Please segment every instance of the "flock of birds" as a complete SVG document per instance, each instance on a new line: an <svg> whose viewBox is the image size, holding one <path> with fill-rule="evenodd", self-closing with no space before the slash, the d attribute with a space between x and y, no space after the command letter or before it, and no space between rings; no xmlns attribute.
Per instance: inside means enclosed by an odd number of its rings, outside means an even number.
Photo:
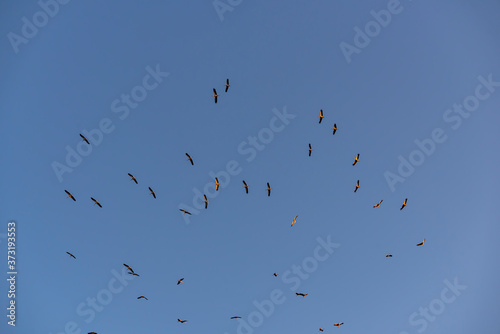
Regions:
<svg viewBox="0 0 500 334"><path fill-rule="evenodd" d="M140 276L128 264L122 264L129 270L128 274L135 276ZM128 172L129 179L138 185L138 181L134 175ZM217 90L213 87L213 92L214 102L217 103L219 95L217 94ZM245 180L242 180L246 194L249 194L249 187ZM324 117L323 110L320 110L319 120L319 124L321 124ZM185 153L191 165L194 165L194 161L191 155ZM359 162L360 154L357 154L352 164L354 166ZM76 201L74 195L67 190L65 190L66 194L74 201ZM94 204L102 208L100 202L92 197L90 197ZM204 193L204 199L205 209L208 209L208 205L209 201ZM271 190L270 183L267 181L267 193L269 197L271 194ZM214 182L215 180L216 191L218 191L220 184L218 179L216 176ZM226 79L225 92L227 92L230 86L229 79ZM402 211L407 205L407 199L406 197L400 208ZM309 142L308 149L308 155L311 156L313 150L311 145ZM156 195L154 191L151 187L148 187L150 193L156 200ZM306 297L309 293L304 293L296 292L296 296ZM86 137L81 134L80 135L83 141L90 145L90 143ZM359 179L357 181L354 190L355 193L360 187ZM291 228L297 221L298 215L292 219ZM372 207L374 208L380 207L383 200L381 200ZM334 122L333 135L335 135L338 129L336 124ZM191 215L191 213L184 209L178 209L185 214ZM337 328L345 323L342 322L332 324ZM177 319L178 322L183 324L188 322L188 320ZM182 284L185 278L182 278L177 281L177 285ZM423 246L425 242L425 238L424 240L416 245L418 246ZM142 295L136 298L147 300L149 299ZM233 316L229 319L241 319L241 316ZM70 256L75 259L77 258L70 252L65 252ZM392 258L393 254L386 254L386 258ZM278 276L278 273L273 273L274 278ZM319 328L320 333L324 331L324 328ZM98 334L95 332L90 332L87 334Z"/></svg>

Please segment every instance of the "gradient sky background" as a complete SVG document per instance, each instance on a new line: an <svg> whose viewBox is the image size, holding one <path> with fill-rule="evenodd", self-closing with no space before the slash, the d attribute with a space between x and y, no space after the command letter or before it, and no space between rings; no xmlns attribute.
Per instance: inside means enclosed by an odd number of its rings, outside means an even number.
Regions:
<svg viewBox="0 0 500 334"><path fill-rule="evenodd" d="M316 333L321 326L326 333L417 333L421 326L410 325L409 316L440 296L446 279L468 286L465 291L425 328L428 333L493 333L498 330L500 301L498 174L500 88L454 131L443 119L444 111L474 92L480 75L500 81L499 1L401 1L402 10L348 65L338 45L342 42L353 44L354 28L373 20L370 11L386 9L388 1L244 1L220 19L210 1L72 1L60 7L58 14L15 54L6 34L20 34L23 15L30 19L40 8L36 1L3 1L0 7L1 60L0 75L0 149L2 153L0 233L5 233L9 219L17 220L18 293L17 328L6 325L7 281L1 279L1 333L63 333L66 322L75 321L82 333L191 333L237 334L238 322L228 318L237 314L245 319L256 309L252 302L266 300L275 288L284 292L286 299L253 333ZM387 171L397 172L399 154L406 158L416 147L414 140L428 138L435 128L443 128L448 139L392 193L383 175ZM102 118L110 118L116 128L60 183L50 164L65 161L67 144L76 149L81 131L95 129ZM122 271L122 263L130 264L141 277L133 280L89 323L76 312L78 305L107 287L114 270ZM178 208L182 203L192 206L193 188L201 189L232 159L243 168L187 226ZM298 291L310 293L306 298L297 297L280 275L313 254L318 238L329 237L341 247L302 282ZM142 82L147 65L171 73L124 121L111 111L112 102ZM240 143L269 125L273 108L284 109L296 116L250 163L237 151ZM212 87L219 89L219 104L213 104ZM71 190L78 201L67 199L63 189ZM250 185L250 194L243 193L242 178ZM227 77L232 85L227 94L222 91ZM186 160L185 151L194 156L194 167ZM273 187L271 198L266 196L266 181ZM91 195L102 203L102 209L92 205ZM355 168L351 165L357 152L362 156ZM128 172L136 175L139 185L129 181ZM157 192L157 200L150 197L148 185ZM318 124L319 109L326 113L322 123ZM307 156L308 142L314 147L312 157ZM1 239L0 249L6 254L6 239ZM401 212L399 208L405 197L409 205ZM339 129L334 137L330 132L335 122ZM298 222L290 229L293 216L299 215ZM186 282L178 287L175 282L183 276ZM362 187L353 194L356 179ZM176 318L187 319L188 324L178 324ZM425 237L425 247L415 247ZM380 208L371 207L383 198ZM144 294L150 301L135 299ZM345 322L339 329L333 323Z"/></svg>

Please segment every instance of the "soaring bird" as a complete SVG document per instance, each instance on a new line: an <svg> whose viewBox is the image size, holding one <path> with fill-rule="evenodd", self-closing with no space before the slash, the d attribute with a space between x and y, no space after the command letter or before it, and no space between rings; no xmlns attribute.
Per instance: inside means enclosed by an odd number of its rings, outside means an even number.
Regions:
<svg viewBox="0 0 500 334"><path fill-rule="evenodd" d="M243 180L244 187L247 194L248 194L248 187L247 183Z"/></svg>
<svg viewBox="0 0 500 334"><path fill-rule="evenodd" d="M322 332L324 331L323 328L319 328L319 331Z"/></svg>
<svg viewBox="0 0 500 334"><path fill-rule="evenodd" d="M308 148L309 154L310 157L312 152L311 144L309 144L309 150Z"/></svg>
<svg viewBox="0 0 500 334"><path fill-rule="evenodd" d="M400 209L401 211L407 204L407 198L406 198L403 203Z"/></svg>
<svg viewBox="0 0 500 334"><path fill-rule="evenodd" d="M140 296L138 297L136 298L138 299L142 299L140 298L147 300L149 299L144 296Z"/></svg>
<svg viewBox="0 0 500 334"><path fill-rule="evenodd" d="M226 81L225 92L227 92L229 87L230 87L229 80L228 78Z"/></svg>
<svg viewBox="0 0 500 334"><path fill-rule="evenodd" d="M72 254L73 253L68 252L65 252L68 254L75 259L77 258Z"/></svg>
<svg viewBox="0 0 500 334"><path fill-rule="evenodd" d="M216 104L217 102L217 98L218 96L215 88L213 88L214 95L213 95L215 102Z"/></svg>
<svg viewBox="0 0 500 334"><path fill-rule="evenodd" d="M95 332L89 332L91 333L87 333L90 334L98 334Z"/></svg>
<svg viewBox="0 0 500 334"><path fill-rule="evenodd" d="M380 205L383 201L384 200L380 200L378 203L373 206L373 208L379 207Z"/></svg>
<svg viewBox="0 0 500 334"><path fill-rule="evenodd" d="M334 128L332 128L333 132L332 134L335 135L336 131L338 130L335 122L334 124Z"/></svg>
<svg viewBox="0 0 500 334"><path fill-rule="evenodd" d="M187 153L185 153L188 158L188 159L191 163L193 166L194 164L192 157Z"/></svg>
<svg viewBox="0 0 500 334"><path fill-rule="evenodd" d="M83 140L84 141L88 144L90 145L90 144L87 138L81 134L80 135L80 136Z"/></svg>
<svg viewBox="0 0 500 334"><path fill-rule="evenodd" d="M386 257L387 258L392 257L392 255L391 254L387 254Z"/></svg>
<svg viewBox="0 0 500 334"><path fill-rule="evenodd" d="M68 195L69 198L73 199L73 201L76 201L75 197L69 192L66 190L65 191Z"/></svg>
<svg viewBox="0 0 500 334"><path fill-rule="evenodd" d="M181 284L182 283L183 283L184 278L182 278L178 280L177 285Z"/></svg>
<svg viewBox="0 0 500 334"><path fill-rule="evenodd" d="M152 187L148 187L152 196L156 199L156 197L155 192L150 188Z"/></svg>
<svg viewBox="0 0 500 334"><path fill-rule="evenodd" d="M323 110L320 110L319 122L320 124L323 118L324 118L323 114Z"/></svg>
<svg viewBox="0 0 500 334"><path fill-rule="evenodd" d="M91 200L94 201L94 205L96 205L96 204L100 207L102 208L102 205L96 200L92 197L91 196Z"/></svg>
<svg viewBox="0 0 500 334"><path fill-rule="evenodd" d="M217 177L215 178L216 190L217 191L218 191L220 184Z"/></svg>
<svg viewBox="0 0 500 334"><path fill-rule="evenodd" d="M139 278L140 275L133 272L128 272L128 274L130 274L134 276L138 276Z"/></svg>
<svg viewBox="0 0 500 334"><path fill-rule="evenodd" d="M277 273L273 273L273 276L277 277L279 275Z"/></svg>
<svg viewBox="0 0 500 334"><path fill-rule="evenodd" d="M241 317L239 316L234 316L229 319L241 319Z"/></svg>
<svg viewBox="0 0 500 334"><path fill-rule="evenodd" d="M178 322L182 323L186 323L188 321L186 320L177 319Z"/></svg>
<svg viewBox="0 0 500 334"><path fill-rule="evenodd" d="M344 324L345 323L342 322L334 324L334 326L338 326L337 327Z"/></svg>
<svg viewBox="0 0 500 334"><path fill-rule="evenodd" d="M296 293L297 297L298 296L306 297L305 296L309 294L307 293L303 294L305 293Z"/></svg>
<svg viewBox="0 0 500 334"><path fill-rule="evenodd" d="M178 209L185 214L191 215L191 213L184 209Z"/></svg>
<svg viewBox="0 0 500 334"><path fill-rule="evenodd" d="M359 160L359 156L360 156L358 153L353 163L353 167Z"/></svg>
<svg viewBox="0 0 500 334"><path fill-rule="evenodd" d="M123 264L126 268L132 272L134 272L134 271L129 265L125 264Z"/></svg>
<svg viewBox="0 0 500 334"><path fill-rule="evenodd" d="M209 202L206 195L204 193L204 197L205 209L209 208L208 207L208 204Z"/></svg>
<svg viewBox="0 0 500 334"><path fill-rule="evenodd" d="M296 222L296 220L298 216L299 215L295 216L292 222L291 226L293 226Z"/></svg>
<svg viewBox="0 0 500 334"><path fill-rule="evenodd" d="M359 180L357 180L357 181L354 192L356 192L359 188Z"/></svg>
<svg viewBox="0 0 500 334"><path fill-rule="evenodd" d="M270 196L271 192L270 184L268 182L267 185L268 196Z"/></svg>
<svg viewBox="0 0 500 334"><path fill-rule="evenodd" d="M131 181L132 179L137 185L138 183L138 182L134 176L130 173L127 174L131 177Z"/></svg>
<svg viewBox="0 0 500 334"><path fill-rule="evenodd" d="M425 242L425 237L422 242L416 245L419 246L423 246Z"/></svg>

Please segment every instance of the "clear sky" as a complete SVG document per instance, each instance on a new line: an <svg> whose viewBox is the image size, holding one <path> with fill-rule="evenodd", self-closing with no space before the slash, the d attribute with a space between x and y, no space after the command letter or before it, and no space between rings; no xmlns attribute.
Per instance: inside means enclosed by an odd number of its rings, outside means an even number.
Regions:
<svg viewBox="0 0 500 334"><path fill-rule="evenodd" d="M32 0L0 2L0 127L1 177L0 244L2 263L0 333L198 333L221 334L317 333L320 327L329 333L495 333L499 325L499 185L500 29L498 1L447 0L315 1L276 0L164 1L70 1L65 4ZM7 222L17 221L16 329L7 324ZM131 266L140 277L122 279L123 262ZM209 194L208 210L194 196L199 192ZM78 135L86 131L96 136L90 147ZM222 183L216 195L212 188L214 172ZM219 92L218 104L213 103L213 87ZM66 197L65 188L75 195L76 202ZM139 183L130 182L127 172L135 175ZM194 167L187 161L186 151L194 158ZM90 197L97 198L103 208L93 205ZM228 93L224 92L226 78L231 79ZM193 212L188 219L178 208ZM148 186L156 191L156 200L149 193ZM318 123L320 109L324 110L324 119ZM242 179L250 186L245 195ZM357 153L360 162L351 166ZM353 192L357 179L361 188ZM272 187L268 198L266 182Z"/></svg>

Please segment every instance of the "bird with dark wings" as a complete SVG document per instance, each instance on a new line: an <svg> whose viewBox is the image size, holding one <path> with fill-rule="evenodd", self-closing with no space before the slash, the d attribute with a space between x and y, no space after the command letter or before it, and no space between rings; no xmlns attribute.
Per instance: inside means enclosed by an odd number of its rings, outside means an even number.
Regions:
<svg viewBox="0 0 500 334"><path fill-rule="evenodd" d="M380 200L378 203L373 206L373 208L379 207L380 205L383 201L384 200Z"/></svg>
<svg viewBox="0 0 500 334"><path fill-rule="evenodd" d="M358 190L360 186L359 185L359 180L357 180L357 181L354 192L358 192L356 191Z"/></svg>
<svg viewBox="0 0 500 334"><path fill-rule="evenodd" d="M191 213L184 209L178 209L185 214L191 215Z"/></svg>
<svg viewBox="0 0 500 334"><path fill-rule="evenodd" d="M244 180L242 181L244 185L243 187L244 187L247 194L248 194L248 185L247 184Z"/></svg>
<svg viewBox="0 0 500 334"><path fill-rule="evenodd" d="M309 156L311 156L312 150L311 144L309 144L309 149L308 150Z"/></svg>
<svg viewBox="0 0 500 334"><path fill-rule="evenodd" d="M66 252L66 253L75 259L77 258L72 254L73 253L68 252Z"/></svg>
<svg viewBox="0 0 500 334"><path fill-rule="evenodd" d="M333 132L332 134L335 135L336 131L338 130L337 127L336 123L334 123L334 128L332 128Z"/></svg>
<svg viewBox="0 0 500 334"><path fill-rule="evenodd" d="M83 140L84 141L88 144L90 145L90 144L87 138L81 134L80 135L80 136Z"/></svg>
<svg viewBox="0 0 500 334"><path fill-rule="evenodd" d="M308 293L303 294L305 293L296 293L297 296L301 296L304 297L308 295Z"/></svg>
<svg viewBox="0 0 500 334"><path fill-rule="evenodd" d="M188 159L193 166L194 164L192 157L187 153L184 154L188 157Z"/></svg>
<svg viewBox="0 0 500 334"><path fill-rule="evenodd" d="M188 321L186 320L177 319L178 322L182 323L186 323Z"/></svg>
<svg viewBox="0 0 500 334"><path fill-rule="evenodd" d="M230 86L229 81L229 79L226 80L225 92L227 92Z"/></svg>
<svg viewBox="0 0 500 334"><path fill-rule="evenodd" d="M72 199L74 201L76 201L75 197L69 192L70 191L65 190L66 194L68 194L68 197Z"/></svg>
<svg viewBox="0 0 500 334"><path fill-rule="evenodd" d="M401 210L403 210L404 206L405 208L407 204L407 198L406 198L403 203L400 209Z"/></svg>
<svg viewBox="0 0 500 334"><path fill-rule="evenodd" d="M213 90L214 95L213 95L215 103L217 103L217 99L219 95L218 95L216 90L214 87Z"/></svg>
<svg viewBox="0 0 500 334"><path fill-rule="evenodd" d="M208 204L209 202L206 195L204 193L204 199L205 209L209 208L208 207Z"/></svg>
<svg viewBox="0 0 500 334"><path fill-rule="evenodd" d="M319 123L319 125L322 121L324 117L323 114L323 110L320 110Z"/></svg>
<svg viewBox="0 0 500 334"><path fill-rule="evenodd" d="M91 196L91 200L94 201L94 205L96 205L97 204L101 209L102 207L102 206L97 200L92 197Z"/></svg>
<svg viewBox="0 0 500 334"><path fill-rule="evenodd" d="M269 182L267 184L267 188L268 196L270 196L271 192L271 188Z"/></svg>
<svg viewBox="0 0 500 334"><path fill-rule="evenodd" d="M356 165L356 164L359 160L359 156L360 156L358 153L353 163L353 166Z"/></svg>
<svg viewBox="0 0 500 334"><path fill-rule="evenodd" d="M132 178L130 180L134 181L137 185L138 183L138 182L134 176L130 173L127 174Z"/></svg>
<svg viewBox="0 0 500 334"><path fill-rule="evenodd" d="M155 193L152 189L151 187L148 187L152 196L156 199L156 197Z"/></svg>

